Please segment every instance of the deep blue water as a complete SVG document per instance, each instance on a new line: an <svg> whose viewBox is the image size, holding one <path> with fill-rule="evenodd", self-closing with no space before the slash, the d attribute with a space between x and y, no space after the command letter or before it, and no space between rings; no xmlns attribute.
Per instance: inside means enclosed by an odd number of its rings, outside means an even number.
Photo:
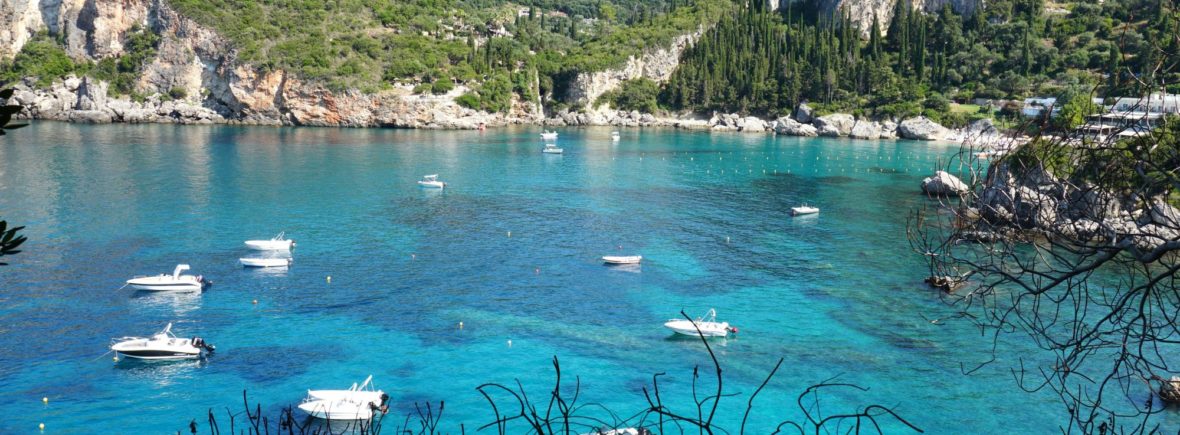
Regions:
<svg viewBox="0 0 1180 435"><path fill-rule="evenodd" d="M725 371L725 390L742 394L722 401L717 420L735 433L748 397L781 356L786 362L758 398L748 430L768 434L781 420L801 418L794 399L807 386L831 377L871 388L867 392L833 391L823 397L824 411L850 410L873 403L890 406L929 433L1048 433L1064 421L1056 395L1020 392L1009 371L1019 356L1037 358L1016 335L1000 344L999 361L968 377L959 369L985 361L992 342L967 324L928 322L950 312L922 282L923 264L904 239L907 214L924 200L917 184L958 149L952 145L902 141L863 141L625 129L620 143L611 143L608 129L560 129L565 155L541 155L537 128L477 132L137 125L92 126L39 123L0 139L0 216L25 228L29 242L0 269L0 395L6 398L0 433L29 433L45 422L47 433L175 433L195 418L203 425L207 409L240 411L242 389L269 410L299 402L307 388L342 388L369 375L391 396L397 422L419 402L446 400L443 428L469 431L492 420L491 409L474 388L482 383L521 381L533 398L543 398L553 382L552 357L559 357L566 383L580 376L583 403L598 402L624 417L647 406L640 389L659 371L663 396L686 413L693 366L710 364L699 341L673 338L660 324L683 309L695 316L711 307L741 330L737 337L712 342ZM149 334L171 320L178 335L204 337L219 349L207 363L117 363L105 354L110 337ZM119 288L132 275L169 272L180 262L217 283L200 295L147 294ZM243 270L235 260L246 253L241 241L285 232L299 243L287 271ZM598 257L641 253L646 260L638 269L604 267ZM445 191L421 190L414 181L431 172L450 184ZM823 208L819 216L791 218L789 208L804 202Z"/></svg>

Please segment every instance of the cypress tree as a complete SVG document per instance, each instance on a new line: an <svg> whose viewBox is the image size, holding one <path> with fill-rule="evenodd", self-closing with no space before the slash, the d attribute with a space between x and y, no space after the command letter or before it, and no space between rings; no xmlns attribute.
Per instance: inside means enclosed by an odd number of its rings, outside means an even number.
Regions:
<svg viewBox="0 0 1180 435"><path fill-rule="evenodd" d="M881 56L881 43L879 22L876 14L874 12L870 34L870 38L869 43L871 59L875 61L879 60Z"/></svg>

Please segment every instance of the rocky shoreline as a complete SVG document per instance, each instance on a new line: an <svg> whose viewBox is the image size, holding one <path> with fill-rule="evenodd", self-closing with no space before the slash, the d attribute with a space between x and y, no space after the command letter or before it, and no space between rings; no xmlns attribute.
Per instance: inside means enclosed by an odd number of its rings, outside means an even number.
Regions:
<svg viewBox="0 0 1180 435"><path fill-rule="evenodd" d="M14 96L5 104L17 104L26 107L16 118L53 120L84 123L162 123L185 124L284 125L411 128L416 129L472 129L513 125L647 127L662 127L719 132L765 133L807 137L845 137L857 139L896 139L961 141L969 138L999 140L1002 136L990 120L980 120L961 130L948 129L923 116L901 120L873 120L840 113L817 116L805 103L791 116L770 120L737 114L687 115L676 117L663 117L636 111L593 110L582 112L562 111L548 118L529 114L541 112L540 108L522 108L511 115L484 112L461 107L452 99L466 90L460 89L439 97L400 94L369 97L369 108L364 117L330 119L323 112L340 112L339 101L322 99L319 108L306 106L301 112L286 110L263 116L243 116L212 109L190 99L176 99L157 93L137 102L125 97L114 98L107 95L107 83L87 78L70 76L45 89L37 89L29 82L16 84ZM388 102L396 98L401 103L382 112L377 101Z"/></svg>

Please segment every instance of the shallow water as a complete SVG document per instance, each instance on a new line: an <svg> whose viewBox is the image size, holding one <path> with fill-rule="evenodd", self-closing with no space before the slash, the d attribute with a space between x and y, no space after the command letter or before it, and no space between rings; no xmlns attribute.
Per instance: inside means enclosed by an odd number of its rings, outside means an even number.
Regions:
<svg viewBox="0 0 1180 435"><path fill-rule="evenodd" d="M580 376L583 403L600 403L625 418L647 406L641 389L660 371L660 392L682 412L688 412L692 368L710 363L699 341L673 338L660 324L683 309L694 316L712 308L741 330L736 337L712 342L725 374L725 390L742 394L722 400L717 421L735 433L749 395L781 357L784 365L757 399L747 430L768 434L781 420L801 418L794 398L809 385L833 377L871 389L832 391L822 398L825 412L877 403L889 406L929 433L1046 433L1063 421L1056 395L1020 392L1009 372L1019 354L1032 355L1016 337L1001 344L999 361L967 377L959 369L985 361L992 342L966 324L928 322L950 312L922 282L924 266L905 241L906 214L925 200L917 184L958 149L948 144L841 140L629 129L613 144L608 129L560 129L564 155L542 155L538 128L478 132L117 125L95 126L39 123L0 139L0 214L31 239L0 273L0 389L10 401L0 415L0 433L28 433L44 422L48 433L160 433L186 429L191 418L205 423L207 409L240 411L242 389L268 410L299 402L307 388L342 388L369 375L391 396L396 422L424 401L447 401L442 426L455 433L461 423L469 431L492 420L492 411L474 387L486 382L523 383L532 398L544 397L553 383L552 357L559 357L566 386ZM171 321L178 336L202 335L219 349L207 363L117 363L105 354L110 337L152 333ZM203 294L169 295L118 289L132 275L169 272L180 262L217 283ZM284 231L298 242L290 270L245 270L237 265L245 241ZM600 255L644 255L640 267L604 267ZM450 184L444 191L419 189L414 180L431 172ZM822 208L820 215L791 218L789 208L805 202ZM711 378L705 370L701 387L711 392ZM591 407L584 413L610 419Z"/></svg>

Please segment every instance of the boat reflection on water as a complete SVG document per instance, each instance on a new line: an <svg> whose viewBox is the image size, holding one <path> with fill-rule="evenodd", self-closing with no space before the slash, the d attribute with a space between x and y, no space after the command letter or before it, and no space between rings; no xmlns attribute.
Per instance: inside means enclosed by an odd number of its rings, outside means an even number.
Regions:
<svg viewBox="0 0 1180 435"><path fill-rule="evenodd" d="M202 299L200 293L171 292L142 291L133 292L130 302L137 307L137 312L165 309L170 310L169 314L178 316L182 316L190 312L200 309Z"/></svg>

